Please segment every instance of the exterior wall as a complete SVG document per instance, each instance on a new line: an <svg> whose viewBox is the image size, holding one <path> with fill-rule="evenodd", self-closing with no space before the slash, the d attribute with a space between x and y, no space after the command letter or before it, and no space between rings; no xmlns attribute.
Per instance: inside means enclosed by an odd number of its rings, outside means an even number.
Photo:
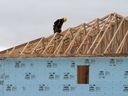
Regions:
<svg viewBox="0 0 128 96"><path fill-rule="evenodd" d="M14 58L9 58L2 60L0 60L0 96L128 96L128 57L109 57L85 58L81 57L83 58ZM89 84L77 84L77 66L80 65L89 65Z"/></svg>

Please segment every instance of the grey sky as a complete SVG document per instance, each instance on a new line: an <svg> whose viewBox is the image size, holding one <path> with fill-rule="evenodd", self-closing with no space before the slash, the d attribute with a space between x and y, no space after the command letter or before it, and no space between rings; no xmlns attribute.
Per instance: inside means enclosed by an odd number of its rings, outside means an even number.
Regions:
<svg viewBox="0 0 128 96"><path fill-rule="evenodd" d="M30 41L43 36L48 36L52 34L52 26L54 21L58 18L60 18L64 16L68 17L68 22L63 26L63 30L67 29L67 28L76 26L84 22L88 22L91 20L95 19L95 18L104 16L112 12L116 12L122 15L127 16L128 16L128 0L0 0L0 46L0 50L1 50L14 46L21 44L25 42Z"/></svg>

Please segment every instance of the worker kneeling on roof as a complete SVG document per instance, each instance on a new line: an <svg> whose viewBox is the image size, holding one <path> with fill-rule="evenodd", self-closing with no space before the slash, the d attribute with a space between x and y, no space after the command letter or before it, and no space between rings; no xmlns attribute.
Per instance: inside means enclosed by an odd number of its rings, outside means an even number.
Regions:
<svg viewBox="0 0 128 96"><path fill-rule="evenodd" d="M64 18L58 19L55 21L53 27L54 33L61 33L62 30L61 30L63 23L67 21L67 18L65 16Z"/></svg>

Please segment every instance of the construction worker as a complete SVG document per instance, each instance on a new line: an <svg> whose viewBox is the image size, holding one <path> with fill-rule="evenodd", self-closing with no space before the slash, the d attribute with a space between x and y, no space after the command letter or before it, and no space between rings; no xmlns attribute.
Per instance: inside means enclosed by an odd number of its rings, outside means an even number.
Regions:
<svg viewBox="0 0 128 96"><path fill-rule="evenodd" d="M61 30L63 23L64 23L68 20L67 19L65 16L64 18L58 19L55 21L53 27L54 33L61 33L62 30Z"/></svg>

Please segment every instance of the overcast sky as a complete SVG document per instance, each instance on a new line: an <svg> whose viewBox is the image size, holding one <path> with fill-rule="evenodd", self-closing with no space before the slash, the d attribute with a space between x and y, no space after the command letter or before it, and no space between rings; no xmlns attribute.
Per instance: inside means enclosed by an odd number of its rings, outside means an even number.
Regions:
<svg viewBox="0 0 128 96"><path fill-rule="evenodd" d="M78 25L84 22L88 22L98 17L102 17L113 12L116 12L124 16L128 16L128 0L0 0L0 46L0 50L1 50L18 45L26 42L29 41L45 36L45 37L50 35L54 33L53 32L52 27L54 22L57 18L61 18L64 16L68 17L68 22L64 24L63 29L64 30L70 27L73 27Z"/></svg>

